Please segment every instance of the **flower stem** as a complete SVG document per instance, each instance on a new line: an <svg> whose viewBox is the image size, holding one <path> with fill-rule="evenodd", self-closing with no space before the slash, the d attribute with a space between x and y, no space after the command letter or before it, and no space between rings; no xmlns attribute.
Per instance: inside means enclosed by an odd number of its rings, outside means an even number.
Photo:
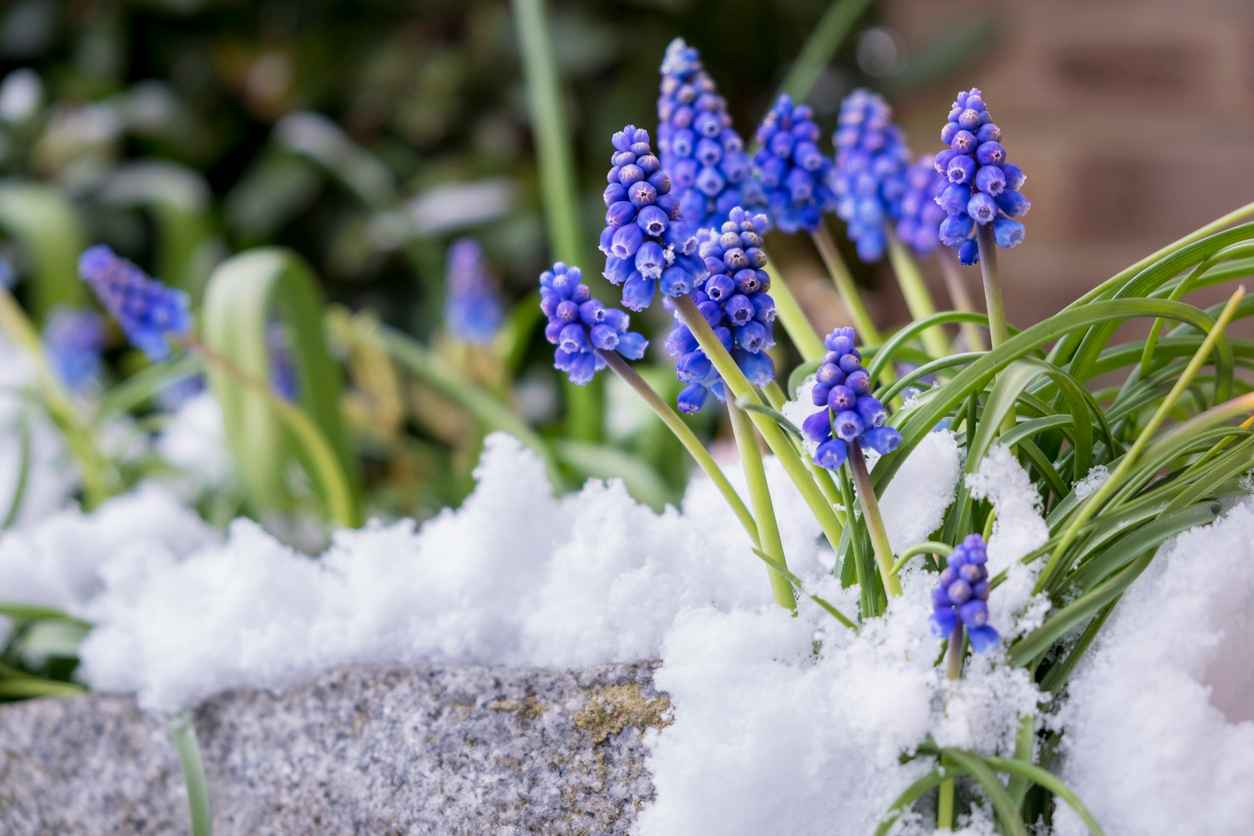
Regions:
<svg viewBox="0 0 1254 836"><path fill-rule="evenodd" d="M683 421L679 414L666 403L639 373L616 352L597 352L604 358L609 368L636 392L672 432L719 491L755 545L760 546L758 532L753 516L711 455L688 425Z"/></svg>
<svg viewBox="0 0 1254 836"><path fill-rule="evenodd" d="M957 310L972 312L977 310L975 306L954 256L948 248L944 248L938 255L945 283L953 305ZM985 351L985 341L978 326L974 323L964 323L960 326L965 339L967 349L973 351Z"/></svg>
<svg viewBox="0 0 1254 836"><path fill-rule="evenodd" d="M841 501L838 490L832 477L831 472L818 466L799 444L794 444L826 499L833 506L839 505ZM774 380L761 388L770 406L777 411L782 411L787 401L786 395ZM841 514L837 511L837 517L843 521Z"/></svg>
<svg viewBox="0 0 1254 836"><path fill-rule="evenodd" d="M958 621L948 640L946 676L948 680L955 681L961 678L965 639L963 622ZM955 780L948 777L939 787L937 809L937 829L945 831L952 830L954 819L955 795Z"/></svg>
<svg viewBox="0 0 1254 836"><path fill-rule="evenodd" d="M769 258L766 269L770 278L769 292L775 303L777 313L785 331L805 361L819 361L827 352L822 341L782 277L775 268L773 262Z"/></svg>
<svg viewBox="0 0 1254 836"><path fill-rule="evenodd" d="M889 258L911 316L916 321L936 315L936 308L916 261L897 238L891 229L886 231ZM946 357L950 352L950 347L942 328L930 328L923 333L921 338L928 353L934 358Z"/></svg>
<svg viewBox="0 0 1254 836"><path fill-rule="evenodd" d="M169 734L181 764L188 794L190 821L190 831L193 836L212 836L212 820L205 773L192 717L186 714L178 717L170 723Z"/></svg>
<svg viewBox="0 0 1254 836"><path fill-rule="evenodd" d="M997 264L997 255L992 224L977 225L977 235L980 257L980 263L989 323L991 346L994 350L1008 339L1008 333L1001 286L999 280Z"/></svg>
<svg viewBox="0 0 1254 836"><path fill-rule="evenodd" d="M730 419L759 532L759 546L765 554L781 566L786 567L786 559L765 475L761 452L751 423L744 412L729 398L727 406ZM768 566L772 589L776 602L790 611L795 611L796 603L791 584L781 572Z"/></svg>
<svg viewBox="0 0 1254 836"><path fill-rule="evenodd" d="M824 497L784 430L770 417L755 411L749 413L750 419L786 471L819 524L834 551L839 551L842 527L832 507ZM690 330L719 373L734 397L755 404L761 404L761 398L688 296L674 300L675 308L681 320Z"/></svg>
<svg viewBox="0 0 1254 836"><path fill-rule="evenodd" d="M860 445L855 441L850 444L848 461L856 489L857 497L862 508L864 520L871 538L876 562L886 591L890 597L899 597L902 591L899 580L893 570L893 552L890 544Z"/></svg>
<svg viewBox="0 0 1254 836"><path fill-rule="evenodd" d="M812 238L823 262L831 277L844 304L848 310L850 317L864 344L879 346L882 342L882 336L876 327L869 311L865 305L830 233L825 225L821 224L812 234Z"/></svg>

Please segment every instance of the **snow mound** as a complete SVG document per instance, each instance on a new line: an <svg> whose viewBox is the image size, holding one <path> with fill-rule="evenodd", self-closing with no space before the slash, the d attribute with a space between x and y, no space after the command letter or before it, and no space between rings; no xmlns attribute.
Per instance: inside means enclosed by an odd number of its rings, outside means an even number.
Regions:
<svg viewBox="0 0 1254 836"><path fill-rule="evenodd" d="M933 665L940 645L928 629L930 582L921 572L903 578L904 592L884 617L867 622L856 636L822 613L805 607L797 619L773 608L727 612L706 608L683 613L666 639L656 685L670 693L676 707L674 723L661 734L650 732L651 768L657 790L656 803L642 811L637 830L641 836L681 833L766 834L872 833L891 801L932 765L928 760L900 763L930 732L941 745L964 746L991 754L1011 752L1017 715L1034 709L1040 696L1023 670L992 666L988 658L975 659L961 682L949 683ZM848 612L855 608L851 597L828 578L819 591ZM931 832L917 821L906 832ZM822 639L820 655L815 656L815 636Z"/></svg>
<svg viewBox="0 0 1254 836"><path fill-rule="evenodd" d="M157 453L180 473L165 480L182 496L191 499L204 491L221 487L230 481L233 470L221 409L211 392L205 390L194 395L183 402L171 416L156 443Z"/></svg>
<svg viewBox="0 0 1254 836"><path fill-rule="evenodd" d="M1069 697L1060 717L1064 729L1062 778L1074 787L1110 836L1190 833L1247 833L1254 818L1254 659L1254 500L1245 500L1212 524L1185 532L1166 546L1125 594L1070 682ZM1086 833L1084 826L1069 810L1057 815L1059 836Z"/></svg>
<svg viewBox="0 0 1254 836"><path fill-rule="evenodd" d="M946 430L929 433L912 451L893 478L879 502L892 549L898 552L924 541L941 525L946 511L953 501L962 465L962 453L954 433Z"/></svg>

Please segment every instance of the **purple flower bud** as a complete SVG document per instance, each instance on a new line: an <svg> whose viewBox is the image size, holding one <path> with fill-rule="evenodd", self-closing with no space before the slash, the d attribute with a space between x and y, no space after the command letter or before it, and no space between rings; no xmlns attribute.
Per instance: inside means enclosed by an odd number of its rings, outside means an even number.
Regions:
<svg viewBox="0 0 1254 836"><path fill-rule="evenodd" d="M866 430L862 436L862 442L867 447L882 455L887 455L895 450L900 445L901 439L900 433L892 427L882 426Z"/></svg>
<svg viewBox="0 0 1254 836"><path fill-rule="evenodd" d="M883 224L898 221L901 211L900 202L906 190L908 156L900 132L892 122L891 110L883 99L865 90L855 90L842 102L838 129L833 138L837 158L830 178L836 212L847 224L847 232L862 260L874 261L882 257L885 245Z"/></svg>
<svg viewBox="0 0 1254 836"><path fill-rule="evenodd" d="M147 276L140 268L118 256L106 245L97 245L84 250L79 260L79 275L91 288L101 303L115 319L129 340L153 361L163 360L170 355L169 340L187 337L191 331L191 320L187 295Z"/></svg>
<svg viewBox="0 0 1254 836"><path fill-rule="evenodd" d="M809 439L817 443L821 443L832 437L830 414L826 408L810 415L802 424L802 430Z"/></svg>
<svg viewBox="0 0 1254 836"><path fill-rule="evenodd" d="M885 408L879 400L871 396L862 396L857 399L856 408L859 415L868 427L882 427L887 418L887 413Z"/></svg>
<svg viewBox="0 0 1254 836"><path fill-rule="evenodd" d="M968 203L967 212L973 220L981 225L986 225L992 222L997 216L997 207L993 199L989 195L982 192L976 192Z"/></svg>
<svg viewBox="0 0 1254 836"><path fill-rule="evenodd" d="M820 444L814 455L814 462L821 467L830 470L838 470L848 456L848 448L845 441L838 439L831 439Z"/></svg>
<svg viewBox="0 0 1254 836"><path fill-rule="evenodd" d="M836 436L847 441L851 441L857 438L862 432L864 428L864 423L857 413L851 410L846 410L838 413L835 417L833 425Z"/></svg>
<svg viewBox="0 0 1254 836"><path fill-rule="evenodd" d="M754 158L754 176L768 206L771 219L778 228L787 233L816 230L823 214L835 207L835 196L829 186L831 165L809 137L817 137L819 132L809 108L794 105L789 97L785 95L779 98L758 129L757 140L761 149Z"/></svg>
<svg viewBox="0 0 1254 836"><path fill-rule="evenodd" d="M994 223L994 235L997 246L1004 248L1013 248L1023 241L1025 234L1025 229L1022 223L1012 219L1003 217L997 219Z"/></svg>
<svg viewBox="0 0 1254 836"><path fill-rule="evenodd" d="M834 411L845 411L855 408L858 395L850 388L843 385L836 385L831 387L826 404Z"/></svg>
<svg viewBox="0 0 1254 836"><path fill-rule="evenodd" d="M977 164L973 158L964 154L958 154L951 158L946 169L946 175L949 182L956 184L966 183L973 179Z"/></svg>

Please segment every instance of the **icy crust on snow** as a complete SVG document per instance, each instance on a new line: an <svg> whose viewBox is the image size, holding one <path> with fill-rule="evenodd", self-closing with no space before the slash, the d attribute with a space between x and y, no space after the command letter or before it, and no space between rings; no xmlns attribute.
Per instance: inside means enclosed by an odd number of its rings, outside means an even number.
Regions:
<svg viewBox="0 0 1254 836"><path fill-rule="evenodd" d="M1248 834L1254 815L1254 607L1254 499L1246 499L1210 525L1187 531L1166 546L1125 594L1074 674L1060 719L1064 729L1062 778L1077 791L1110 836L1151 836L1182 833ZM1055 816L1059 836L1077 836L1087 831L1077 817L1064 810Z"/></svg>

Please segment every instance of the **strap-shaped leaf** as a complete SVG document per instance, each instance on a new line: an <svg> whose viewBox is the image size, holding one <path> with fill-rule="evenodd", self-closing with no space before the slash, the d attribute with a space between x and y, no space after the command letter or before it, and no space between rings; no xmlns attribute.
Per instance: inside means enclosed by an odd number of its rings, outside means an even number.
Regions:
<svg viewBox="0 0 1254 836"><path fill-rule="evenodd" d="M18 181L0 181L0 230L17 241L29 263L33 280L27 300L34 319L41 323L51 310L59 305L74 307L82 305L86 298L85 289L77 274L77 259L86 246L86 237L75 209L61 191L49 186Z"/></svg>

